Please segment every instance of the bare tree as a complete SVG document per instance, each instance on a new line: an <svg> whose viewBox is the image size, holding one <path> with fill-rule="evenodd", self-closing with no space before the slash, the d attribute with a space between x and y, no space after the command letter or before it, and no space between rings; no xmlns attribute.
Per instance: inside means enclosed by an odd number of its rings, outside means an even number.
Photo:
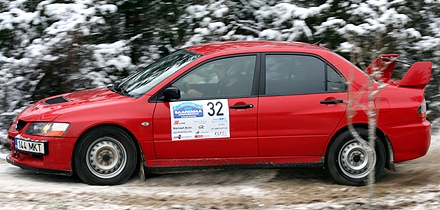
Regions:
<svg viewBox="0 0 440 210"><path fill-rule="evenodd" d="M387 86L388 81L383 80L383 74L390 73L389 69L394 67L398 55L392 54L378 56L375 61L365 68L361 66L365 71L368 78L368 82L362 86L359 90L355 91L352 85L354 80L354 74L352 73L347 83L348 87L347 115L348 127L352 135L357 141L361 143L368 153L368 166L371 170L368 175L369 199L369 208L372 208L374 194L375 176L376 173L375 168L376 160L375 143L377 137L376 134L376 129L379 113L380 100L375 101L375 99L383 88ZM357 112L358 111L364 111L368 118L368 139L364 139L358 132L353 124L353 119ZM353 40L349 39L352 44L353 48L350 59L352 63L356 63L361 65L365 63L364 58L366 50L361 51L357 50ZM372 52L369 57L376 57L381 46L380 34L374 46L373 44L373 49L366 51L368 52ZM362 99L367 98L366 102ZM363 54L355 53L359 52ZM354 68L351 72L355 70Z"/></svg>

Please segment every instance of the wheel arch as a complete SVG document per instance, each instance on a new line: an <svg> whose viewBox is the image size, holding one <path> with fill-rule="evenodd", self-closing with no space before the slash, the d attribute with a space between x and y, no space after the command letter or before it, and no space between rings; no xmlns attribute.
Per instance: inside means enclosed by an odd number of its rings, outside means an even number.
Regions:
<svg viewBox="0 0 440 210"><path fill-rule="evenodd" d="M134 144L136 148L136 152L138 157L142 157L143 157L142 152L140 147L139 142L135 136L131 131L124 127L120 125L114 124L100 124L91 127L84 131L77 139L73 148L71 160L72 160L71 166L73 173L77 173L74 170L74 159L75 152L80 141L79 140L88 133L93 130L100 127L113 127L118 128L125 132L128 136L129 135L131 140ZM138 159L136 163L136 168L139 168L139 165L141 161L139 161L139 158Z"/></svg>
<svg viewBox="0 0 440 210"><path fill-rule="evenodd" d="M381 129L376 127L376 134L379 138L383 144L385 148L386 156L385 168L389 170L396 171L394 164L394 154L392 146L387 136ZM332 137L328 144L327 144L325 156L325 160L327 161L328 157L329 148L331 145L340 134L344 132L349 130L348 125L344 127L343 127L336 132L335 133ZM363 128L368 130L368 124L364 123L355 123L357 124L353 124L354 128Z"/></svg>

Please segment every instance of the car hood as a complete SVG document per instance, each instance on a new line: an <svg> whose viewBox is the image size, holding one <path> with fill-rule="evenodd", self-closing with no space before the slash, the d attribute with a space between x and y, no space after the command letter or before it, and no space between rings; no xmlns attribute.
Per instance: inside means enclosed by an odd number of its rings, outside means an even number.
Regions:
<svg viewBox="0 0 440 210"><path fill-rule="evenodd" d="M81 91L69 93L64 94L46 98L41 100L22 111L18 117L18 119L26 121L53 121L59 116L66 113L75 111L83 109L94 108L102 106L105 106L116 103L120 103L127 100L133 100L133 98L121 95L111 91L107 88L99 88L95 89Z"/></svg>

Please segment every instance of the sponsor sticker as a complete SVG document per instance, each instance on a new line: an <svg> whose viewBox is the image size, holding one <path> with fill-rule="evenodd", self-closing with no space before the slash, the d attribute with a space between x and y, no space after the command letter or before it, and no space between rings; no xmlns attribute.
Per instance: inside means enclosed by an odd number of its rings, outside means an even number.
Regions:
<svg viewBox="0 0 440 210"><path fill-rule="evenodd" d="M205 100L177 102L171 102L170 105L172 140L186 140L212 138L230 138L229 115L229 107L227 99L219 99L217 100Z"/></svg>
<svg viewBox="0 0 440 210"><path fill-rule="evenodd" d="M203 111L203 105L198 104L193 102L185 102L180 104L174 105L172 106L173 114L174 119L185 118L199 118L204 116Z"/></svg>

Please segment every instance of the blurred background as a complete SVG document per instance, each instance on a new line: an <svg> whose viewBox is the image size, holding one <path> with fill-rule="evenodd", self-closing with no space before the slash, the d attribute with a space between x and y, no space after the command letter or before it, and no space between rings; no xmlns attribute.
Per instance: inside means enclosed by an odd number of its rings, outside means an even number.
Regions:
<svg viewBox="0 0 440 210"><path fill-rule="evenodd" d="M425 92L429 110L428 118L435 126L440 115L439 107L440 77L438 67L440 63L440 1L434 0L254 0L90 0L18 0L14 1L0 0L0 145L6 143L7 130L17 114L29 104L51 95L103 86L113 83L158 59L182 47L215 41L236 40L277 40L313 43L320 41L320 45L335 51L363 69L379 55L385 53L398 53L400 60L410 63L417 61L428 60L433 62L433 74L432 79ZM404 65L395 67L394 78L401 78L409 66Z"/></svg>

